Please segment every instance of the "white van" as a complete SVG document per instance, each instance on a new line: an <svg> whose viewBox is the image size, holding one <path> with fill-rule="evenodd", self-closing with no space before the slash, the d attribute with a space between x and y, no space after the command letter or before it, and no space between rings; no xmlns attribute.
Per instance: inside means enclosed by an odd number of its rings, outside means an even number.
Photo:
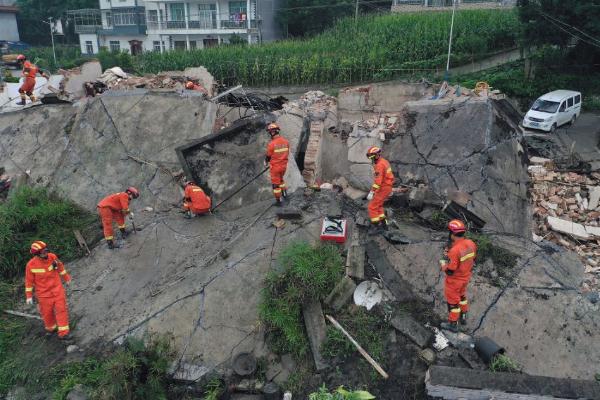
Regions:
<svg viewBox="0 0 600 400"><path fill-rule="evenodd" d="M537 129L553 133L556 128L568 123L574 123L581 113L581 109L582 97L580 92L564 90L558 90L546 94L537 99L531 108L524 117L523 124L524 128Z"/></svg>

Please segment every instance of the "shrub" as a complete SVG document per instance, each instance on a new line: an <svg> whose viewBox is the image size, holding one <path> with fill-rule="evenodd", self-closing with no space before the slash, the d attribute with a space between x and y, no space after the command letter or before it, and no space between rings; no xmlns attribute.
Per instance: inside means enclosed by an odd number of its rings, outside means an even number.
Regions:
<svg viewBox="0 0 600 400"><path fill-rule="evenodd" d="M492 372L520 372L520 368L518 364L507 356L503 354L498 354L500 355L495 356L491 363L490 363L489 367Z"/></svg>
<svg viewBox="0 0 600 400"><path fill-rule="evenodd" d="M298 242L290 245L283 250L279 260L283 269L280 273L272 271L267 275L266 284L259 307L261 317L270 329L274 350L281 352L290 352L297 356L306 354L308 346L301 315L302 305L307 299L314 299L321 300L330 292L341 277L344 270L342 259L338 249L331 245L320 245L312 248L308 243Z"/></svg>
<svg viewBox="0 0 600 400"><path fill-rule="evenodd" d="M0 205L0 261L0 276L6 279L14 278L24 272L26 264L31 256L29 252L31 243L35 240L41 240L47 243L51 252L56 253L64 262L83 256L83 251L80 249L73 233L74 229L83 230L96 221L96 217L69 201L64 200L44 189L36 188L22 187L4 203Z"/></svg>

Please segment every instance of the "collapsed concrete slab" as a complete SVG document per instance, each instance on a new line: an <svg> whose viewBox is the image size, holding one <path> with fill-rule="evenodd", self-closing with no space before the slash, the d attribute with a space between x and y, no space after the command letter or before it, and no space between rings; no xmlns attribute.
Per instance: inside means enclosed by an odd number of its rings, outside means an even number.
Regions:
<svg viewBox="0 0 600 400"><path fill-rule="evenodd" d="M433 366L427 371L426 382L427 394L432 397L448 400L475 400L491 398L502 400L512 400L529 399L533 400L572 399L600 399L600 383L591 381L568 379L560 379L541 376L533 376L522 374L492 372L442 366Z"/></svg>

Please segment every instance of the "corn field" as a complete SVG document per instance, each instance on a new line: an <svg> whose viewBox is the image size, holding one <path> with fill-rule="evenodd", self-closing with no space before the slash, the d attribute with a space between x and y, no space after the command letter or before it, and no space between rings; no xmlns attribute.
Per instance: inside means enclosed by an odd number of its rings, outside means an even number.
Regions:
<svg viewBox="0 0 600 400"><path fill-rule="evenodd" d="M451 17L449 12L425 12L405 14L390 14L382 16L366 16L359 19L357 24L351 19L340 20L331 30L310 39L284 41L247 47L226 45L218 47L192 51L172 51L164 53L145 53L135 59L135 69L141 73L154 73L170 70L182 70L188 67L204 66L219 80L228 84L240 83L253 86L306 84L313 83L343 83L390 79L415 73L426 75L445 67ZM517 13L512 10L465 10L456 13L452 64L457 65L467 63L476 57L517 46L520 28Z"/></svg>

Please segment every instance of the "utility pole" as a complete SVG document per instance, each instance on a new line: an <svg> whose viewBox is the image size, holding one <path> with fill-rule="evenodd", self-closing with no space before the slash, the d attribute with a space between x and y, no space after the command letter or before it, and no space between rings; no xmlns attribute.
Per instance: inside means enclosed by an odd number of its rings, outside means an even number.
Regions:
<svg viewBox="0 0 600 400"><path fill-rule="evenodd" d="M451 23L449 42L448 51L447 64L445 74L445 81L448 81L449 78L450 60L452 44L453 34L453 30L455 15L456 10L457 0L453 0L453 7Z"/></svg>
<svg viewBox="0 0 600 400"><path fill-rule="evenodd" d="M53 54L54 63L55 67L58 67L57 62L55 50L54 35L54 26L51 18L50 17L48 21L42 21L42 22L47 24L50 26L51 40L52 44Z"/></svg>
<svg viewBox="0 0 600 400"><path fill-rule="evenodd" d="M361 0L356 0L355 11L355 25L357 25L357 22L359 10L359 1Z"/></svg>

